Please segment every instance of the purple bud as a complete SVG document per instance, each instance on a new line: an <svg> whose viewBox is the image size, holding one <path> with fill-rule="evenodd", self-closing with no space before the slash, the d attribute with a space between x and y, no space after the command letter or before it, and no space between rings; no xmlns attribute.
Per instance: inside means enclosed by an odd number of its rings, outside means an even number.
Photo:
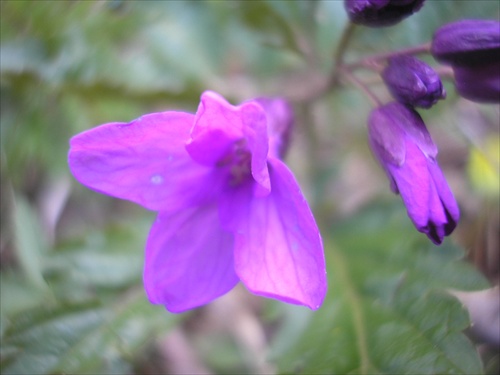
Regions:
<svg viewBox="0 0 500 375"><path fill-rule="evenodd" d="M500 61L500 22L493 20L463 20L447 24L438 29L434 34L431 48L431 52L436 59L441 62L453 65L469 66L473 65L482 64L488 61Z"/></svg>
<svg viewBox="0 0 500 375"><path fill-rule="evenodd" d="M345 0L344 5L350 19L353 23L373 27L391 26L399 22L405 18L416 12L422 7L425 0Z"/></svg>
<svg viewBox="0 0 500 375"><path fill-rule="evenodd" d="M456 89L461 96L475 102L500 103L500 67L498 62L495 62L487 64L473 67L457 66L454 67Z"/></svg>
<svg viewBox="0 0 500 375"><path fill-rule="evenodd" d="M381 164L389 178L392 190L401 196L406 207L408 215L419 232L425 233L435 244L440 244L444 237L452 233L456 226L459 218L459 209L454 197L436 161L437 150L419 114L411 108L400 103L394 102L375 109L371 112L368 123L370 145L374 154Z"/></svg>
<svg viewBox="0 0 500 375"><path fill-rule="evenodd" d="M382 73L382 77L393 97L401 103L424 108L429 108L433 105L440 99L446 98L446 92L438 75L428 64L412 56L402 55L391 58L388 65Z"/></svg>

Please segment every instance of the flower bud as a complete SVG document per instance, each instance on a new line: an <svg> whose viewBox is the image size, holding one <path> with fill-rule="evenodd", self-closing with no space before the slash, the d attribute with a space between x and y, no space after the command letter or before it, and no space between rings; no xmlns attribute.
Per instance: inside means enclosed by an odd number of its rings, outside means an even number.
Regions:
<svg viewBox="0 0 500 375"><path fill-rule="evenodd" d="M446 98L446 92L438 75L428 64L412 56L408 56L402 55L391 58L388 65L382 73L382 77L393 97L401 103L424 108L429 108L433 105L440 99Z"/></svg>
<svg viewBox="0 0 500 375"><path fill-rule="evenodd" d="M390 181L393 192L401 195L403 201L406 206L408 215L419 232L425 233L435 244L440 244L444 237L452 233L456 226L459 218L459 209L454 197L436 160L437 150L423 121L417 112L411 108L400 103L394 102L372 110L368 121L369 139L372 150L384 169Z"/></svg>
<svg viewBox="0 0 500 375"><path fill-rule="evenodd" d="M344 5L348 14L349 19L354 23L372 27L377 27L390 26L395 24L407 17L416 12L422 7L425 0L345 0Z"/></svg>
<svg viewBox="0 0 500 375"><path fill-rule="evenodd" d="M457 66L464 66L481 65L487 62L495 61L500 62L500 22L493 20L463 20L451 23L443 26L436 31L433 37L431 48L432 55L440 62Z"/></svg>
<svg viewBox="0 0 500 375"><path fill-rule="evenodd" d="M451 65L454 71L456 89L460 95L470 100L480 102L500 102L500 22L492 20L462 20L445 25L437 30L432 40L431 52L438 61Z"/></svg>
<svg viewBox="0 0 500 375"><path fill-rule="evenodd" d="M475 102L496 103L500 103L500 67L498 62L495 62L476 67L456 66L454 68L456 89L461 96Z"/></svg>

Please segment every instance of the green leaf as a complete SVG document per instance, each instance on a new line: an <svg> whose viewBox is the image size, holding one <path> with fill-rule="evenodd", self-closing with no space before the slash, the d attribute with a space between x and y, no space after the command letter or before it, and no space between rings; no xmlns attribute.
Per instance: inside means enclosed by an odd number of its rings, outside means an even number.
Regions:
<svg viewBox="0 0 500 375"><path fill-rule="evenodd" d="M421 234L415 231L402 208L376 207L344 223L337 223L332 230L322 232L332 234L326 240L326 254L328 267L329 293L322 307L316 312L297 312L298 307L287 307L287 319L273 346L280 372L308 374L325 373L442 374L446 373L465 374L478 374L482 372L481 362L474 347L462 332L469 324L468 314L456 299L445 292L449 288L467 290L484 288L488 283L471 266L460 260L464 252L447 241L440 247L435 247Z"/></svg>
<svg viewBox="0 0 500 375"><path fill-rule="evenodd" d="M27 277L34 285L45 289L47 286L42 275L43 266L42 261L42 255L47 252L46 242L35 211L30 206L24 198L19 196L15 198L14 215L14 221L17 256L21 266Z"/></svg>
<svg viewBox="0 0 500 375"><path fill-rule="evenodd" d="M1 361L2 374L103 373L122 373L131 371L131 364L143 348L157 335L167 330L179 321L180 316L168 314L163 307L150 305L141 289L120 296L114 305L107 308L96 302L89 302L74 304L61 304L55 307L35 309L11 318L2 341L2 351L7 354Z"/></svg>

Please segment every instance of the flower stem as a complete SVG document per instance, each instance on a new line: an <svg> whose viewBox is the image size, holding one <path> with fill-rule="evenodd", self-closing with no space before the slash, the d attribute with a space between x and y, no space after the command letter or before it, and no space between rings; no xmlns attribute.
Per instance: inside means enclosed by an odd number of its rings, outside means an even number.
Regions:
<svg viewBox="0 0 500 375"><path fill-rule="evenodd" d="M376 63L382 60L386 60L392 57L399 55L413 55L423 53L427 53L430 51L431 43L429 42L421 45L394 51L386 52L369 56L362 59L353 63L345 65L349 70L353 70L359 68L371 68L378 65Z"/></svg>
<svg viewBox="0 0 500 375"><path fill-rule="evenodd" d="M381 101L378 98L371 90L350 71L344 67L340 67L338 71L342 72L342 77L343 77L355 86L366 95L374 107L377 107L382 105Z"/></svg>
<svg viewBox="0 0 500 375"><path fill-rule="evenodd" d="M443 79L447 79L453 81L454 79L454 72L452 68L448 66L440 66L434 69L439 76Z"/></svg>
<svg viewBox="0 0 500 375"><path fill-rule="evenodd" d="M344 29L340 40L337 48L334 54L334 66L331 72L330 76L328 80L328 87L330 88L334 86L338 81L338 77L340 69L343 64L344 56L350 41L355 29L355 24L350 21Z"/></svg>

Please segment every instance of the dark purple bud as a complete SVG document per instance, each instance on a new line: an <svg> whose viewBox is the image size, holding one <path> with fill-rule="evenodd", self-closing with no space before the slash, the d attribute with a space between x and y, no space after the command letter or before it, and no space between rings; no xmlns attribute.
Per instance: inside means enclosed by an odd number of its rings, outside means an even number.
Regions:
<svg viewBox="0 0 500 375"><path fill-rule="evenodd" d="M431 52L436 59L441 62L453 65L470 66L495 61L500 62L500 22L493 20L462 20L447 24L438 29L434 34L431 48Z"/></svg>
<svg viewBox="0 0 500 375"><path fill-rule="evenodd" d="M350 19L353 23L373 27L391 26L397 23L416 12L422 7L425 0L344 0L344 5Z"/></svg>
<svg viewBox="0 0 500 375"><path fill-rule="evenodd" d="M459 219L459 209L454 197L436 161L437 149L430 136L423 121L417 112L410 107L397 102L393 102L375 109L371 112L368 123L370 145L374 154L381 164L389 178L392 190L401 196L408 214L418 231L424 233L436 244L440 244L444 237L452 233L456 226Z"/></svg>
<svg viewBox="0 0 500 375"><path fill-rule="evenodd" d="M446 98L446 93L438 74L426 63L412 56L401 55L391 58L388 65L382 73L382 77L393 97L401 103L424 108L429 108L439 100Z"/></svg>
<svg viewBox="0 0 500 375"><path fill-rule="evenodd" d="M496 103L500 103L500 66L498 61L484 65L471 67L461 66L457 66L453 67L455 75L455 83L458 93L465 98L475 102Z"/></svg>

